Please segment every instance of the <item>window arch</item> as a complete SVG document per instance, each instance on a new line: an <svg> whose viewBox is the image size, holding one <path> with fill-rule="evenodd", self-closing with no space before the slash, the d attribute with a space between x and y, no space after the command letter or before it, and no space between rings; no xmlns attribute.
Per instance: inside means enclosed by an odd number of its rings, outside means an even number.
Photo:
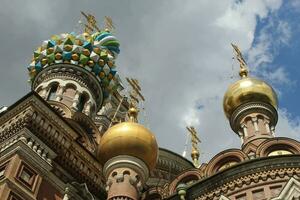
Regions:
<svg viewBox="0 0 300 200"><path fill-rule="evenodd" d="M232 166L244 161L247 156L244 152L239 149L229 149L219 153L210 160L205 170L205 175L208 176L212 175L220 171L222 171L228 168L232 167Z"/></svg>
<svg viewBox="0 0 300 200"><path fill-rule="evenodd" d="M299 142L289 138L285 138L284 137L280 138L273 138L266 141L261 144L260 145L257 149L256 152L257 157L279 156L283 155L298 154L300 153L300 147Z"/></svg>
<svg viewBox="0 0 300 200"><path fill-rule="evenodd" d="M58 87L58 83L54 82L56 83L51 84L49 93L48 94L47 100L55 100Z"/></svg>
<svg viewBox="0 0 300 200"><path fill-rule="evenodd" d="M65 104L66 105L70 106L74 103L73 102L76 92L76 86L73 84L67 84L63 93L63 97L61 102Z"/></svg>
<svg viewBox="0 0 300 200"><path fill-rule="evenodd" d="M79 98L79 101L77 107L78 112L82 112L84 108L86 103L89 99L88 94L84 93L82 93Z"/></svg>
<svg viewBox="0 0 300 200"><path fill-rule="evenodd" d="M215 170L217 171L221 171L226 169L239 163L240 162L242 162L236 157L231 157L229 158L228 158L220 163L219 162L219 167Z"/></svg>
<svg viewBox="0 0 300 200"><path fill-rule="evenodd" d="M293 147L289 146L291 145L283 144L276 144L274 145L273 145L267 148L265 153L266 153L267 156L272 156L285 155L289 155L294 154L293 151Z"/></svg>
<svg viewBox="0 0 300 200"><path fill-rule="evenodd" d="M38 93L40 96L43 88L43 87L44 86L40 86L35 90L37 94Z"/></svg>
<svg viewBox="0 0 300 200"><path fill-rule="evenodd" d="M179 184L183 183L189 186L190 185L199 180L199 179L198 175L192 174L187 175L189 176L184 177L179 181L178 182L176 186L176 188Z"/></svg>
<svg viewBox="0 0 300 200"><path fill-rule="evenodd" d="M268 156L273 156L286 155L290 155L294 153L290 151L285 149L277 149L279 150L274 150L269 153L268 152Z"/></svg>

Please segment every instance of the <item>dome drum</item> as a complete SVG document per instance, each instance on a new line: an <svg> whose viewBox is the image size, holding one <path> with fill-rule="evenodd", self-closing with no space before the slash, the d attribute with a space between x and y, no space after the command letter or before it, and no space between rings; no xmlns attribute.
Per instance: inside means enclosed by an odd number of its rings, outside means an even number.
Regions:
<svg viewBox="0 0 300 200"><path fill-rule="evenodd" d="M38 74L37 75L32 83L32 90L36 90L42 86L49 81L57 79L62 81L58 81L60 82L71 82L73 81L80 85L81 87L85 88L90 92L88 92L94 100L97 106L96 110L98 111L102 106L104 98L103 95L102 88L100 84L94 76L89 72L76 65L61 63L63 64L55 64L44 69Z"/></svg>
<svg viewBox="0 0 300 200"><path fill-rule="evenodd" d="M243 118L252 113L260 113L266 115L270 120L270 124L275 127L277 123L278 119L278 115L277 111L272 105L264 103L258 102L249 102L251 103L246 103L242 105L241 105L234 111L230 117L230 125L233 131L237 133L241 127L240 121L241 122Z"/></svg>
<svg viewBox="0 0 300 200"><path fill-rule="evenodd" d="M112 172L117 169L126 169L124 168L134 169L134 171L138 173L142 179L141 181L144 183L148 178L149 176L149 170L145 163L141 160L135 157L126 155L121 155L112 158L106 162L103 168L103 173L106 179L107 179Z"/></svg>

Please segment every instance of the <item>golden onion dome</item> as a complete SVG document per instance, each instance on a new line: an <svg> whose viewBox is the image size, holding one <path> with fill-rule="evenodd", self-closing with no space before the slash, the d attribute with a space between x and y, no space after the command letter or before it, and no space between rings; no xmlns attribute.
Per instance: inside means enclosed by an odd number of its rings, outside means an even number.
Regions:
<svg viewBox="0 0 300 200"><path fill-rule="evenodd" d="M100 161L104 164L110 159L116 156L125 155L133 156L142 160L148 166L150 170L154 169L157 160L158 150L158 146L155 137L150 130L139 124L133 121L128 121L130 122L125 122L117 124L108 129L102 137L100 142L100 146L99 153Z"/></svg>
<svg viewBox="0 0 300 200"><path fill-rule="evenodd" d="M242 79L236 82L230 86L224 96L223 102L223 106L225 114L229 119L230 117L235 110L237 108L241 105L246 103L253 102L258 102L265 103L271 105L276 109L277 109L277 96L275 92L272 87L265 82L261 80L253 78L247 77L247 73Z"/></svg>

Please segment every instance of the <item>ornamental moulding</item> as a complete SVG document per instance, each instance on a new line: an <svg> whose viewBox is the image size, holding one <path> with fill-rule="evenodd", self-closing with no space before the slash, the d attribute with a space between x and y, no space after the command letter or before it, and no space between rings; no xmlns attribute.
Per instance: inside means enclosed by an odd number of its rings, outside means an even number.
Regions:
<svg viewBox="0 0 300 200"><path fill-rule="evenodd" d="M100 176L102 169L101 165L97 162L95 162L95 158L90 155L90 153L78 144L76 140L79 136L51 107L46 105L42 99L32 92L25 96L21 101L23 103L12 105L9 110L0 117L0 121L3 124L0 128L0 144L5 141L8 141L16 135L20 133L21 130L27 129L34 133L35 136L43 142L58 155L54 161L60 163L64 166L69 169L69 172L79 179L81 179L88 183L91 190L97 190L104 187Z"/></svg>

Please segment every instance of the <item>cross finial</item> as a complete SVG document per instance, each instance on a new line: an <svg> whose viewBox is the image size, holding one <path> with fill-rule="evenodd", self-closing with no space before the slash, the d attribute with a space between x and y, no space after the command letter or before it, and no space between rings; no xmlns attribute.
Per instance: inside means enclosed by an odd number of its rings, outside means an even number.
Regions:
<svg viewBox="0 0 300 200"><path fill-rule="evenodd" d="M86 18L87 23L84 24L84 32L91 34L94 30L95 32L95 30L100 32L100 28L97 26L97 22L95 18L96 17L90 14L87 14L82 11L81 10L81 14Z"/></svg>
<svg viewBox="0 0 300 200"><path fill-rule="evenodd" d="M137 79L130 78L126 78L127 81L131 87L131 91L129 93L130 98L130 102L129 115L130 121L135 122L137 122L137 115L139 110L138 109L138 103L139 103L141 99L141 101L145 101L145 99L143 95L141 93L141 88Z"/></svg>
<svg viewBox="0 0 300 200"><path fill-rule="evenodd" d="M238 46L232 43L231 44L236 54L236 57L240 65L240 71L239 73L242 78L244 78L248 76L248 69L246 61L245 61L241 52Z"/></svg>
<svg viewBox="0 0 300 200"><path fill-rule="evenodd" d="M199 166L199 160L198 160L200 155L198 147L198 143L201 143L201 141L197 135L197 133L196 129L192 126L188 127L186 127L189 132L191 136L192 150L191 156L193 160L194 166L197 167Z"/></svg>
<svg viewBox="0 0 300 200"><path fill-rule="evenodd" d="M104 26L106 31L110 31L110 32L115 29L115 27L113 23L112 18L108 16L105 16L104 21L105 26L104 24Z"/></svg>

